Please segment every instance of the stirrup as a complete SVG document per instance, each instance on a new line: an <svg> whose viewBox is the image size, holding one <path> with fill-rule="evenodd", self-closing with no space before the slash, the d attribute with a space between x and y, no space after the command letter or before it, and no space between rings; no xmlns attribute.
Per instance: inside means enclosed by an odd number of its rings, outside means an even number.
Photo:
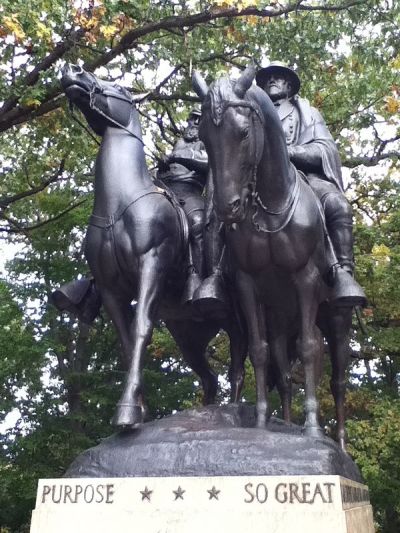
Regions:
<svg viewBox="0 0 400 533"><path fill-rule="evenodd" d="M191 304L192 300L193 300L194 294L201 284L201 279L197 272L193 268L187 278L183 291L181 299L181 304L186 305Z"/></svg>
<svg viewBox="0 0 400 533"><path fill-rule="evenodd" d="M340 267L336 268L333 282L333 286L330 297L331 303L337 307L365 307L367 304L367 299L364 291L361 287L355 280L349 272Z"/></svg>
<svg viewBox="0 0 400 533"><path fill-rule="evenodd" d="M198 311L203 315L225 314L229 306L229 302L227 297L225 285L221 274L217 273L210 276L203 280L199 288L195 292L193 296L192 304L195 308Z"/></svg>

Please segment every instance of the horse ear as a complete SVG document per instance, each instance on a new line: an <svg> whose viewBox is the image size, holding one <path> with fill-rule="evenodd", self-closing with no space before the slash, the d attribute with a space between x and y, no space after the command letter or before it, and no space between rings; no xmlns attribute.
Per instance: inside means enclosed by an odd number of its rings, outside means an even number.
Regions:
<svg viewBox="0 0 400 533"><path fill-rule="evenodd" d="M243 98L245 94L250 87L255 77L256 71L256 67L254 63L250 63L246 68L237 81L235 85L234 92L239 98Z"/></svg>
<svg viewBox="0 0 400 533"><path fill-rule="evenodd" d="M205 80L204 79L198 71L194 70L192 76L192 85L194 90L201 100L202 101L204 100L208 92L208 86Z"/></svg>

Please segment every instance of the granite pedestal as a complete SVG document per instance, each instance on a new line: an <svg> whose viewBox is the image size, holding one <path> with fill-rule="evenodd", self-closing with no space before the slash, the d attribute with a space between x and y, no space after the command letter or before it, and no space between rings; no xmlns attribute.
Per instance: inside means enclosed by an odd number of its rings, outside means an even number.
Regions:
<svg viewBox="0 0 400 533"><path fill-rule="evenodd" d="M105 440L98 446L84 452L71 465L63 479L40 481L35 509L33 513L31 533L100 533L104 532L179 533L189 532L207 533L235 532L303 533L373 533L374 529L368 491L354 462L329 437L316 438L305 437L298 426L273 419L266 430L254 428L254 408L245 405L231 406L213 406L184 412L145 424L140 429L119 433Z"/></svg>

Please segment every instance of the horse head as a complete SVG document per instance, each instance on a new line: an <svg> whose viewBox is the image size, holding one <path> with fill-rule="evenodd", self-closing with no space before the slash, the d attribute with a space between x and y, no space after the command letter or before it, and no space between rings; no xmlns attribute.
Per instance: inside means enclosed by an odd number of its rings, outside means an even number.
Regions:
<svg viewBox="0 0 400 533"><path fill-rule="evenodd" d="M213 82L209 87L197 71L193 77L193 87L202 100L202 117L199 129L199 137L205 144L214 178L215 196L215 206L220 219L229 224L242 221L246 214L246 204L249 196L254 188L257 168L263 149L263 116L256 100L252 96L252 92L256 89L250 89L255 76L255 70L254 66L248 66L237 81L224 77Z"/></svg>
<svg viewBox="0 0 400 533"><path fill-rule="evenodd" d="M130 92L125 88L113 82L105 81L100 79L92 73L86 71L81 67L76 65L66 64L62 71L61 84L68 99L80 109L85 116L91 128L99 135L103 135L107 127L112 126L128 129L132 120L132 113L134 109L134 102L143 99L144 95L132 96Z"/></svg>

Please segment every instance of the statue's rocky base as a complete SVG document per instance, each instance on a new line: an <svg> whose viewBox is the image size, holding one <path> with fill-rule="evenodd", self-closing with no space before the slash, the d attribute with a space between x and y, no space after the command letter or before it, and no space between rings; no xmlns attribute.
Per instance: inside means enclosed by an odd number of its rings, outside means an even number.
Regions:
<svg viewBox="0 0 400 533"><path fill-rule="evenodd" d="M121 433L103 441L100 445L85 452L76 459L62 479L40 480L35 509L32 515L31 533L98 533L139 531L143 533L218 533L222 531L263 533L267 530L272 533L374 533L373 522L367 487L361 483L360 473L350 457L328 438L323 437L315 439L302 435L301 428L273 419L267 430L254 428L254 409L246 405L232 406L213 406L184 412L145 424L140 429Z"/></svg>
<svg viewBox="0 0 400 533"><path fill-rule="evenodd" d="M84 452L75 460L66 473L65 477L104 477L227 476L250 475L339 475L355 481L362 482L359 470L349 456L343 452L337 444L328 437L313 438L302 435L302 428L293 424L287 424L273 417L266 429L256 429L254 407L246 404L219 406L212 406L184 411L162 419L146 423L140 428L116 434L105 440L99 445Z"/></svg>

